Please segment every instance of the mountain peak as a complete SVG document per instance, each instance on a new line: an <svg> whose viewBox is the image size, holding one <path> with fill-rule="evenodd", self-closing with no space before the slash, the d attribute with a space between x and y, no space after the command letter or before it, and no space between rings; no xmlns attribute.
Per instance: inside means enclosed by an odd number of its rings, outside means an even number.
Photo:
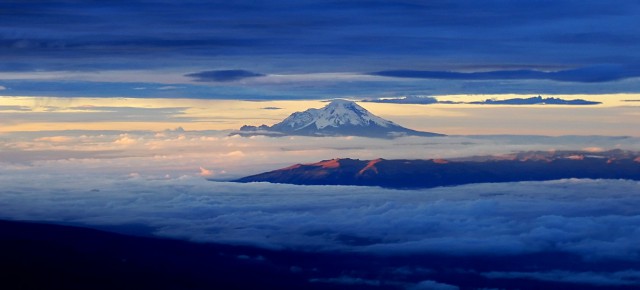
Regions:
<svg viewBox="0 0 640 290"><path fill-rule="evenodd" d="M439 134L416 131L402 127L390 121L377 116L371 113L363 107L352 101L341 99L334 99L325 106L319 109L313 108L300 112L295 112L281 122L277 123L270 127L265 126L257 127L243 127L242 131L244 132L254 128L287 135L333 136L361 136L366 137L389 138L408 135L431 136L442 136Z"/></svg>
<svg viewBox="0 0 640 290"><path fill-rule="evenodd" d="M356 103L356 102L344 99L333 99L324 107L319 110L326 110L342 108L349 110L361 110L366 111L366 109L365 109Z"/></svg>
<svg viewBox="0 0 640 290"><path fill-rule="evenodd" d="M344 99L332 99L327 106L330 106L335 105L333 106L342 105L358 105L353 101L352 101Z"/></svg>
<svg viewBox="0 0 640 290"><path fill-rule="evenodd" d="M317 129L322 129L326 127L339 127L343 125L349 125L362 127L373 126L389 127L394 123L374 115L359 105L352 101L337 99L332 101L327 105L317 111L318 113L315 125Z"/></svg>

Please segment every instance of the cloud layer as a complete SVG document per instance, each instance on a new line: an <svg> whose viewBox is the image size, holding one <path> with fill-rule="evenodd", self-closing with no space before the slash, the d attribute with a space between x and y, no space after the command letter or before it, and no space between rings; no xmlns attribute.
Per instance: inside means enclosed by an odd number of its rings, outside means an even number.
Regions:
<svg viewBox="0 0 640 290"><path fill-rule="evenodd" d="M375 140L364 138L293 138L287 139L263 137L247 138L225 136L226 132L192 132L178 129L161 132L121 132L99 131L59 132L25 132L0 135L0 218L35 220L86 225L93 227L150 229L145 234L199 241L258 246L267 248L325 252L341 251L398 257L421 255L443 255L449 257L513 257L525 255L569 255L578 259L582 266L577 268L521 268L516 271L501 269L475 273L490 279L525 279L597 285L636 285L640 259L639 232L636 225L640 222L640 183L626 180L568 180L498 184L479 184L414 191L404 191L367 187L327 186L302 186L258 183L240 184L205 180L209 178L220 180L298 163L344 156L369 159L373 156L389 158L427 158L506 153L519 150L583 149L599 150L617 147L638 150L637 138L613 137L592 137L479 136L435 138L401 138L394 140ZM346 275L317 281L324 283L379 283L375 279ZM421 288L454 286L421 278L409 287Z"/></svg>
<svg viewBox="0 0 640 290"><path fill-rule="evenodd" d="M105 3L71 1L35 2L13 1L0 3L0 11L7 11L0 22L0 81L16 95L62 94L73 95L147 96L139 90L124 90L121 83L140 82L146 86L192 84L181 97L218 97L226 91L216 86L221 82L230 85L243 78L251 87L225 94L227 98L267 95L271 98L319 97L369 96L380 92L405 94L462 93L545 93L639 92L637 83L640 42L637 17L640 7L635 1L561 1L541 3L535 0L517 1L491 0L480 3L466 0L421 2L417 1L348 1L330 2L277 0L266 3L251 1L236 1L232 3L189 1L178 4L160 0L136 0ZM339 73L365 74L369 72L384 76L430 78L431 82L399 80L395 78L372 78L356 82L349 78L336 77L318 86L316 81L302 80L315 73ZM278 77L269 84L264 84L262 74L291 77L285 81ZM34 89L34 82L43 79L65 80L65 84L52 86L42 80ZM238 67L245 70L225 70Z"/></svg>
<svg viewBox="0 0 640 290"><path fill-rule="evenodd" d="M483 55L489 64L534 64L551 65L593 62L600 57L622 64L637 61L629 51L639 44L635 16L639 8L634 2L566 1L539 5L539 1L522 1L517 4L501 0L485 1L481 4L463 0L427 3L416 2L376 1L364 5L358 1L342 1L338 3L318 3L314 1L272 1L268 4L245 1L205 3L191 2L178 4L158 0L146 1L111 2L100 9L93 2L43 3L12 1L3 3L1 8L10 12L0 21L6 29L0 42L0 48L9 61L3 63L3 70L91 70L122 66L160 67L186 61L197 62L206 58L192 58L198 56L233 58L235 62L247 63L265 56L290 56L292 61L281 60L289 64L299 62L297 70L311 62L322 68L357 65L362 59L352 57L354 51L374 61L374 67L383 63L375 58L396 54L400 57L395 66L405 66L420 58L425 63L439 65L458 56L458 65ZM129 59L130 63L112 63L111 59ZM42 62L23 62L28 57L34 57ZM164 56L162 66L154 60ZM48 23L45 29L33 23ZM360 68L372 65L360 62ZM92 60L86 64L79 60ZM62 60L73 60L65 64Z"/></svg>
<svg viewBox="0 0 640 290"><path fill-rule="evenodd" d="M122 174L137 173L146 176L192 176L199 175L203 168L210 171L209 177L220 180L236 178L284 167L298 163L310 163L333 158L356 158L369 160L378 158L395 159L423 159L465 157L475 155L507 154L518 151L543 150L573 150L577 149L606 150L613 149L640 150L638 138L626 137L572 136L555 137L533 136L452 136L435 138L421 137L405 137L392 140L353 137L325 138L304 137L300 136L278 138L262 136L247 137L229 136L229 131L187 131L179 129L159 131L70 131L28 132L4 133L0 137L0 165L12 166L16 164L33 166L32 170L60 170L70 174L83 172L85 166L89 166L100 174L115 172Z"/></svg>
<svg viewBox="0 0 640 290"><path fill-rule="evenodd" d="M639 182L619 180L568 180L548 182L527 182L507 184L483 184L416 191L396 191L362 187L322 186L299 186L268 184L241 184L209 182L201 178L148 179L134 175L118 178L94 178L83 176L84 183L75 182L79 177L47 175L16 176L5 171L0 182L3 186L2 218L52 221L96 226L142 224L153 228L156 235L202 241L254 245L270 248L286 248L327 251L337 250L400 255L432 253L451 255L513 255L552 252L573 253L588 261L609 260L637 261L640 257L640 248L635 241L640 239L636 226L640 219L640 199L633 194L640 188Z"/></svg>

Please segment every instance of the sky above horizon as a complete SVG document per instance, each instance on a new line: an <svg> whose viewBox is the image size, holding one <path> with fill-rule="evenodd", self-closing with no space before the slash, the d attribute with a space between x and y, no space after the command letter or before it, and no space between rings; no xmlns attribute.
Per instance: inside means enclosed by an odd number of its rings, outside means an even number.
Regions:
<svg viewBox="0 0 640 290"><path fill-rule="evenodd" d="M293 113L326 106L327 100L268 100L258 101L156 98L4 97L0 97L0 137L22 132L50 131L65 134L75 130L77 135L82 135L84 131L138 131L161 132L178 128L188 131L220 131L226 135L244 125L274 125ZM639 137L640 118L637 102L640 96L635 94L612 94L608 95L584 95L554 96L563 100L571 100L578 97L586 101L602 102L591 105L503 105L459 103L492 99L530 98L528 95L465 95L437 96L438 104L403 103L398 104L355 101L373 114L392 121L402 126L415 130L452 135L488 135L497 134L558 136L567 135L633 136ZM415 98L419 101L425 98Z"/></svg>
<svg viewBox="0 0 640 290"><path fill-rule="evenodd" d="M640 3L636 1L558 1L536 0L512 1L502 0L480 1L295 1L289 0L263 1L174 1L152 0L117 1L3 1L0 6L0 95L13 96L190 98L211 99L251 99L274 100L379 97L413 94L430 95L474 94L589 94L640 93L640 56L636 53L640 48Z"/></svg>
<svg viewBox="0 0 640 290"><path fill-rule="evenodd" d="M640 1L550 1L546 0L432 1L354 1L277 0L273 1L175 1L155 0L112 1L8 1L0 2L0 134L19 131L110 130L164 131L180 127L186 130L234 130L243 125L275 124L294 112L323 106L322 100L344 98L356 101L407 96L436 97L439 101L462 102L538 96L595 101L603 104L587 106L499 106L460 104L396 104L360 103L373 113L412 129L454 135L486 135L490 134L638 136L640 88L640 20Z"/></svg>

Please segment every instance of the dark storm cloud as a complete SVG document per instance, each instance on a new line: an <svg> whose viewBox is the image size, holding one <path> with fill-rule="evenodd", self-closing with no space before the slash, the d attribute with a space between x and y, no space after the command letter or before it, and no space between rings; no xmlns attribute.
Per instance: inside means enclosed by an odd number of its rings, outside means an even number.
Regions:
<svg viewBox="0 0 640 290"><path fill-rule="evenodd" d="M247 78L251 78L264 76L266 75L262 74L244 70L212 70L210 71L205 71L194 73L187 74L184 76L190 77L199 82L226 82L235 81Z"/></svg>
<svg viewBox="0 0 640 290"><path fill-rule="evenodd" d="M458 80L547 80L566 82L580 82L591 83L615 81L623 79L636 77L640 76L640 66L602 65L589 67L551 72L532 70L503 70L484 72L472 72L466 73L462 72L440 71L393 70L376 72L371 73L371 75L401 78L416 78L435 79Z"/></svg>

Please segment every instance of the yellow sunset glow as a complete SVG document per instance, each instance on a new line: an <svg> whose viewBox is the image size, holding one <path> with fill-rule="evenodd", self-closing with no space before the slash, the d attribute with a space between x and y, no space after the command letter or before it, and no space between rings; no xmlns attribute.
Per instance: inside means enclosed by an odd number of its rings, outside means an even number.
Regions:
<svg viewBox="0 0 640 290"><path fill-rule="evenodd" d="M119 131L138 130L160 131L180 127L186 130L234 130L244 125L275 124L294 112L325 106L325 102L318 100L268 101L213 100L191 99L99 98L16 97L0 97L0 104L3 108L0 132L76 130L115 130ZM640 100L639 94L611 94L607 95L571 95L543 96L567 99L582 99L604 103L590 106L532 105L507 106L503 105L437 104L426 105L360 102L361 105L375 114L412 129L453 134L537 134L560 135L572 134L583 135L597 134L610 135L634 135L640 125L636 102L625 102L625 100ZM448 95L436 96L438 100L464 102L492 99L523 98L532 97L528 95Z"/></svg>

